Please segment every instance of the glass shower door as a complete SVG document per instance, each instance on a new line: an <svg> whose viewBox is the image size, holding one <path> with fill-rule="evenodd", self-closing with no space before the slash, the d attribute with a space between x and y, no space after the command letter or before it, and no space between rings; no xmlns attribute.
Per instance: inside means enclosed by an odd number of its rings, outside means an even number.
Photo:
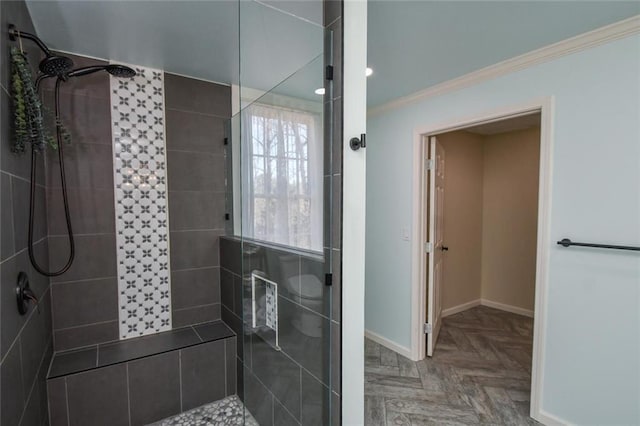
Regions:
<svg viewBox="0 0 640 426"><path fill-rule="evenodd" d="M240 1L240 81L238 93L239 112L235 119L236 176L241 181L236 191L236 230L241 240L242 280L241 291L243 324L242 389L241 393L246 409L246 424L277 425L293 424L312 425L330 425L332 408L332 240L332 180L330 107L330 84L325 79L324 30L322 26L260 3Z"/></svg>

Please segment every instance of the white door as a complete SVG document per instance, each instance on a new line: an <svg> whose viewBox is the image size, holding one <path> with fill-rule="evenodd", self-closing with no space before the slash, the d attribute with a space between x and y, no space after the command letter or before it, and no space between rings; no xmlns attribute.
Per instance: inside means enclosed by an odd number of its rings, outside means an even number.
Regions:
<svg viewBox="0 0 640 426"><path fill-rule="evenodd" d="M444 150L435 137L430 137L427 151L430 167L428 171L428 194L429 206L428 210L427 261L427 323L431 328L431 332L427 333L427 356L432 356L441 326L442 301L443 255L447 249L443 244L444 189L445 157Z"/></svg>

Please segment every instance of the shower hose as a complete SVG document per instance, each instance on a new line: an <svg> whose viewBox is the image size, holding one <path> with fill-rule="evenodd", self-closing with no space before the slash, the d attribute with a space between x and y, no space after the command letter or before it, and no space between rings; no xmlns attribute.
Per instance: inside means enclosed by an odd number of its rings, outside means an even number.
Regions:
<svg viewBox="0 0 640 426"><path fill-rule="evenodd" d="M37 262L34 251L34 221L35 201L36 179L36 169L37 149L32 144L31 163L30 207L29 214L28 243L28 252L30 260L35 270L42 275L49 277L55 277L61 275L70 269L75 257L75 246L70 215L64 164L63 143L61 132L60 107L59 91L62 78L57 78L55 86L55 116L56 138L59 163L61 184L66 223L70 250L68 259L65 265L59 271L47 271L40 266ZM39 93L40 79L36 83L36 92Z"/></svg>

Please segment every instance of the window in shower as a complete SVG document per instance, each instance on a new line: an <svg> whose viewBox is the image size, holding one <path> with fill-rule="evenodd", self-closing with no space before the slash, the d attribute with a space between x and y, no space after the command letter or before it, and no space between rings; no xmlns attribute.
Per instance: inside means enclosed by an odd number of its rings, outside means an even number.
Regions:
<svg viewBox="0 0 640 426"><path fill-rule="evenodd" d="M322 153L322 115L320 111L316 111L272 105L255 103L243 110L243 127L244 137L248 142L243 153L245 168L243 211L244 235L249 238L307 250L322 251L323 172Z"/></svg>

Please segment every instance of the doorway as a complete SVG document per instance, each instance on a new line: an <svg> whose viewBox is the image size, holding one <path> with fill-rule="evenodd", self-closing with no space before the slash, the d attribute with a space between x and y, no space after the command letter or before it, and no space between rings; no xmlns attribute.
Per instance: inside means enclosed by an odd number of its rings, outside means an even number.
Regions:
<svg viewBox="0 0 640 426"><path fill-rule="evenodd" d="M536 113L431 136L426 144L425 198L429 207L425 208L427 228L426 266L427 278L427 316L424 322L432 326L427 331L425 340L427 356L433 356L443 318L481 305L533 318L534 313L539 159L540 143L540 114Z"/></svg>
<svg viewBox="0 0 640 426"><path fill-rule="evenodd" d="M414 193L416 202L414 210L414 226L417 231L414 246L413 292L412 321L413 325L411 359L420 360L437 351L438 337L447 316L463 312L474 315L508 312L523 320L521 327L532 328L530 380L531 397L530 412L536 414L539 400L540 376L544 338L544 318L549 240L548 218L549 214L551 153L551 99L543 99L526 104L416 130L414 148ZM452 294L452 290L461 290L459 284L469 280L469 276L475 273L478 281L482 282L482 250L475 253L475 262L472 268L463 259L470 254L469 248L482 247L482 209L475 215L476 223L466 225L480 229L474 240L468 229L459 229L457 240L446 233L447 211L469 216L469 205L459 205L447 209L447 157L453 159L461 153L452 150L446 136L454 132L472 139L486 139L491 134L505 134L518 131L525 132L537 132L534 151L538 155L539 163L534 165L535 203L524 207L527 212L533 211L534 234L529 233L526 256L529 263L529 284L533 283L527 296L521 291L515 291L515 296L528 300L508 303L510 295L492 296L496 291L499 295L506 289L500 285L483 293L481 288L471 291L472 296ZM498 218L487 218L498 223L499 228L484 227L490 237L503 233L503 241L522 233L507 226ZM500 281L491 271L506 272L505 262L491 262L491 256L487 256L485 281ZM462 256L463 260L448 276L447 270L452 268L449 257ZM482 205L485 191L476 183L476 205ZM492 189L494 195L500 201L500 186ZM451 280L458 289L443 289ZM492 212L501 211L494 198ZM481 312L468 311L483 304ZM499 169L494 163L490 163L490 172ZM476 162L476 166L483 170L485 164ZM497 156L504 165L514 166ZM497 244L489 238L485 245ZM511 216L517 218L522 214L516 211ZM476 151L483 152L482 148L476 146ZM468 172L468 164L461 167ZM437 176L439 166L442 176ZM455 249L457 256L450 256Z"/></svg>

